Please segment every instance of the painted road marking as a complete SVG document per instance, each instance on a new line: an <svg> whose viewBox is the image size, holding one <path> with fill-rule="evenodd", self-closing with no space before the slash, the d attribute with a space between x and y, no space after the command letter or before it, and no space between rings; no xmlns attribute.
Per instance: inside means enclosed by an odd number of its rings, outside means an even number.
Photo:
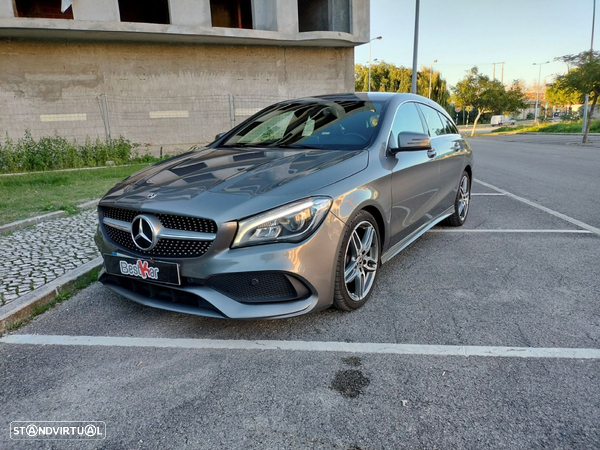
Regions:
<svg viewBox="0 0 600 450"><path fill-rule="evenodd" d="M558 229L480 229L448 228L436 228L429 230L429 232L448 233L555 233L578 234L592 234L592 232L587 230Z"/></svg>
<svg viewBox="0 0 600 450"><path fill-rule="evenodd" d="M504 194L500 193L471 193L471 196L504 196Z"/></svg>
<svg viewBox="0 0 600 450"><path fill-rule="evenodd" d="M534 202L525 198L516 195L490 184L474 178L474 181L482 185L528 205L534 207L554 216L564 220L598 235L600 235L600 229L592 226L583 222Z"/></svg>
<svg viewBox="0 0 600 450"><path fill-rule="evenodd" d="M600 349L584 348L542 348L520 347L480 346L433 345L382 343L358 343L306 341L256 340L227 340L113 337L99 336L24 335L15 334L0 338L0 343L13 344L41 345L84 346L138 347L193 349L250 350L268 350L357 353L374 354L451 356L464 356L535 358L585 359L600 359Z"/></svg>

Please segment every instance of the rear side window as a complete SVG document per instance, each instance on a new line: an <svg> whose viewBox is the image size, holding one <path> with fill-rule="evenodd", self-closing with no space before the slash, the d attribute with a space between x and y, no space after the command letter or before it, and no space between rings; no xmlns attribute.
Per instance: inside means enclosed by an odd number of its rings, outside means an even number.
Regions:
<svg viewBox="0 0 600 450"><path fill-rule="evenodd" d="M442 121L438 112L434 109L425 105L419 105L419 109L420 108L425 118L427 125L430 137L434 137L439 136L445 134L445 125Z"/></svg>
<svg viewBox="0 0 600 450"><path fill-rule="evenodd" d="M443 124L445 124L444 130L444 134L459 134L453 122L444 115L440 113L438 113Z"/></svg>
<svg viewBox="0 0 600 450"><path fill-rule="evenodd" d="M392 126L392 131L393 139L397 140L399 132L409 132L424 133L423 124L416 106L414 103L405 103L399 107Z"/></svg>

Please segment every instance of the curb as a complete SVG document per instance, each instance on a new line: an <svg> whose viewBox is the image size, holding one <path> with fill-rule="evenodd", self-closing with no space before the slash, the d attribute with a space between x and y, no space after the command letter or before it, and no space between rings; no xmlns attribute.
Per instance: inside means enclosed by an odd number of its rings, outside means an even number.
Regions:
<svg viewBox="0 0 600 450"><path fill-rule="evenodd" d="M25 319L31 315L35 307L50 303L61 290L73 286L77 280L86 275L97 268L102 266L103 262L102 257L100 256L86 263L72 271L17 299L0 309L0 335L4 334L9 324Z"/></svg>
<svg viewBox="0 0 600 450"><path fill-rule="evenodd" d="M67 215L67 211L56 211L54 212L17 221L0 226L0 234L26 227L36 224L43 221L61 217ZM99 203L100 199L96 199L77 205L77 209L89 209L95 207Z"/></svg>

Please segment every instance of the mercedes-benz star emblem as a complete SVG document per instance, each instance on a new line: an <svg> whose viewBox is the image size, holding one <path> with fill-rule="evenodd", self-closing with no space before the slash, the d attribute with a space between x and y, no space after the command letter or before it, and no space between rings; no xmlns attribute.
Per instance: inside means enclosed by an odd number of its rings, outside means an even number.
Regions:
<svg viewBox="0 0 600 450"><path fill-rule="evenodd" d="M154 229L149 219L144 216L138 216L132 221L131 234L132 238L136 246L142 250L147 251L153 248L156 243L154 233Z"/></svg>

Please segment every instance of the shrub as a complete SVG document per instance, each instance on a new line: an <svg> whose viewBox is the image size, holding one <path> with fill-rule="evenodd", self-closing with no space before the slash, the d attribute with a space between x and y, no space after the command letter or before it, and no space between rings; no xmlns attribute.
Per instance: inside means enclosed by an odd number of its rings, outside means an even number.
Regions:
<svg viewBox="0 0 600 450"><path fill-rule="evenodd" d="M3 143L0 140L0 173L9 173L103 166L109 160L118 165L130 163L132 156L132 149L138 146L121 136L119 138L103 141L99 139L93 141L87 137L84 144L79 144L75 141L71 142L64 138L56 135L51 137L43 137L36 141L27 129L24 137L14 141L7 134Z"/></svg>

